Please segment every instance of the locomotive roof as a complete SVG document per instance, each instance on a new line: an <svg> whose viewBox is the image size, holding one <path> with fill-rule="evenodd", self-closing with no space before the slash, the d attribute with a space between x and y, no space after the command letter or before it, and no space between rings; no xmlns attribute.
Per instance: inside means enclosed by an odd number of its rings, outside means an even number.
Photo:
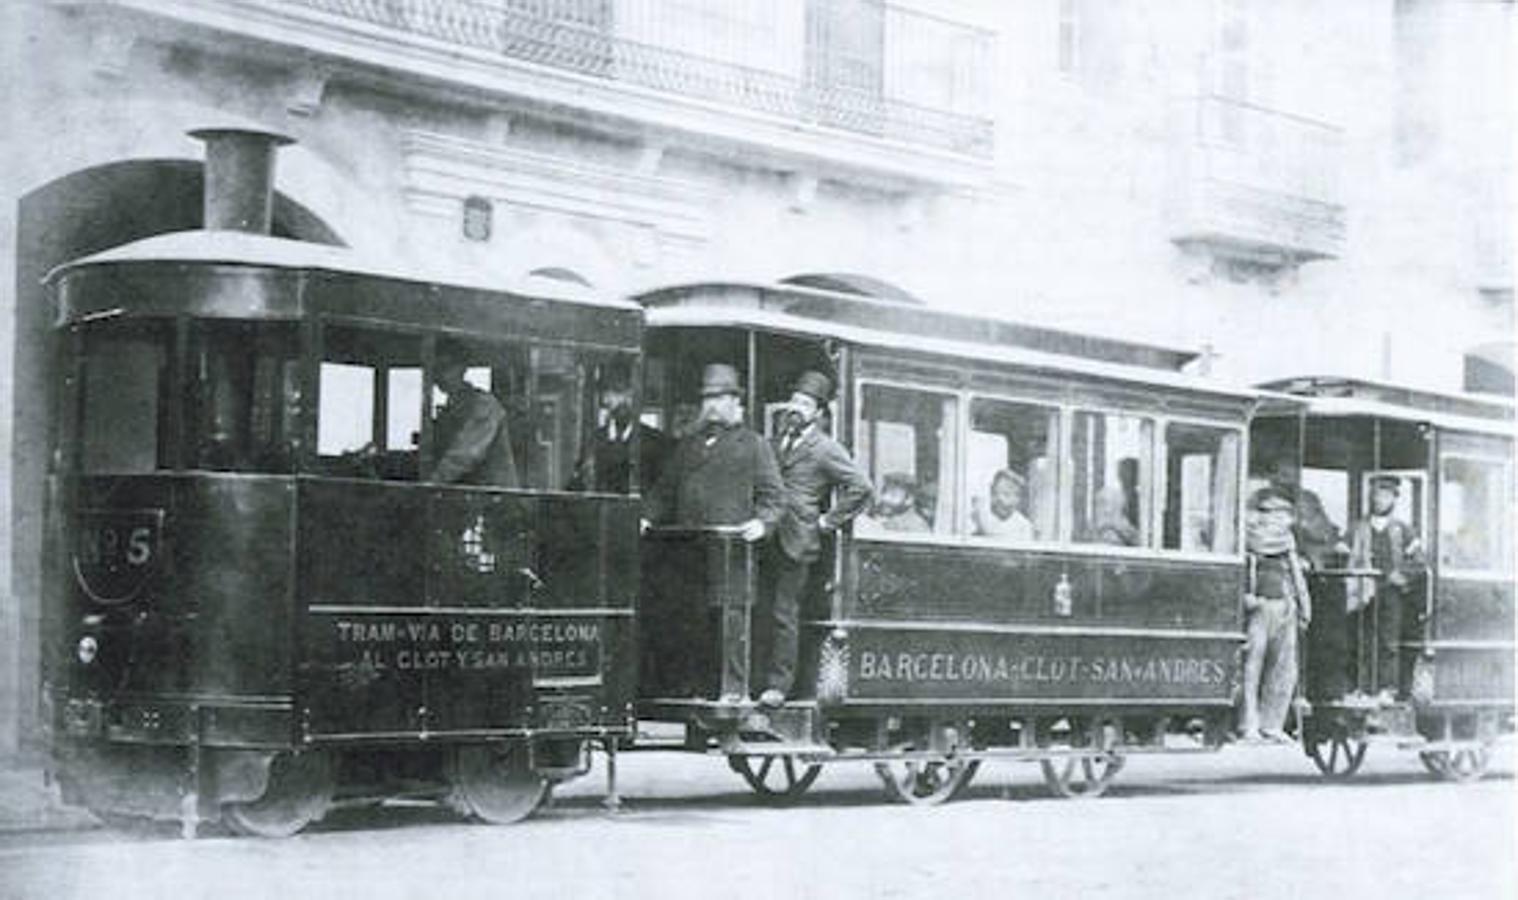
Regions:
<svg viewBox="0 0 1518 900"><path fill-rule="evenodd" d="M451 268L447 271L402 265L361 254L349 248L243 232L220 230L189 230L158 235L125 244L62 264L47 274L45 281L52 281L78 269L99 265L153 263L193 263L246 266L275 269L319 271L367 278L424 283L461 289L493 292L628 311L638 309L637 304L565 282L544 279L527 282L521 278L512 282L490 273Z"/></svg>
<svg viewBox="0 0 1518 900"><path fill-rule="evenodd" d="M948 310L936 309L864 295L791 284L763 284L739 282L705 282L661 288L639 295L637 299L650 309L685 306L707 309L748 306L757 310L782 313L818 323L813 329L823 328L823 323L857 326L882 334L897 334L899 339L914 345L923 336L964 343L1023 348L1069 356L1175 372L1199 356L1188 350L1083 333Z"/></svg>
<svg viewBox="0 0 1518 900"><path fill-rule="evenodd" d="M1075 373L1101 379L1154 386L1239 399L1256 399L1263 393L1252 388L1207 382L1185 373L999 344L981 343L920 335L904 336L896 332L748 306L655 305L648 310L647 324L651 327L745 327L799 335L835 338L856 345L968 360L978 360L1039 370Z"/></svg>

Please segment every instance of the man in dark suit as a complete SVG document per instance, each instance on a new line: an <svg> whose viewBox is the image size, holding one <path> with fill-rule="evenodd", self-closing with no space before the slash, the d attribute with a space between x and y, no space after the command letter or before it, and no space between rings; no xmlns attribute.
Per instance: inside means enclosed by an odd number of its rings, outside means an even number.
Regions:
<svg viewBox="0 0 1518 900"><path fill-rule="evenodd" d="M766 620L757 624L756 630L770 639L765 689L759 699L765 706L781 706L793 687L798 649L799 600L812 566L819 556L822 532L833 532L863 511L872 500L873 490L867 475L856 465L844 448L819 428L818 421L831 396L831 383L824 374L807 370L796 380L784 425L774 444L786 490L786 507L776 533L777 541L767 550L763 566L773 590ZM836 491L834 502L825 512L823 508Z"/></svg>
<svg viewBox="0 0 1518 900"><path fill-rule="evenodd" d="M640 486L645 492L658 481L662 464L670 452L664 433L637 420L633 407L634 393L625 375L613 373L607 375L600 392L600 402L605 421L594 432L588 452L582 457L567 488L574 491L590 490L624 494L631 490L631 449L636 442L638 449Z"/></svg>
<svg viewBox="0 0 1518 900"><path fill-rule="evenodd" d="M645 516L651 523L692 527L735 526L741 539L753 545L773 532L782 515L786 493L771 448L760 435L744 426L740 386L735 368L724 364L707 365L703 373L700 415L663 467L663 476L644 497ZM683 659L660 661L675 671L671 680L684 681L697 688L706 681L708 634L714 624L688 612L666 620L689 650ZM745 701L736 687L747 682L749 647L746 641L729 640L724 644L722 666L723 702ZM722 589L722 584L693 584L676 593L698 596ZM708 561L707 572L716 572L719 567ZM665 573L679 579L679 572Z"/></svg>

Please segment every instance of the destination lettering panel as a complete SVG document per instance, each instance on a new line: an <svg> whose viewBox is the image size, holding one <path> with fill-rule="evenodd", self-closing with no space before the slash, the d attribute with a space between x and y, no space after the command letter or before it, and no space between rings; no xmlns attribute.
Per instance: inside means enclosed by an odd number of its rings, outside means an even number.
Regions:
<svg viewBox="0 0 1518 900"><path fill-rule="evenodd" d="M1230 700L1237 678L1239 641L1215 637L1148 637L1129 635L991 633L862 629L851 631L848 643L848 695L850 699L994 699L1109 698L1122 701L1189 699Z"/></svg>
<svg viewBox="0 0 1518 900"><path fill-rule="evenodd" d="M558 677L593 676L600 671L603 642L603 622L587 618L480 617L461 613L456 615L323 614L317 631L333 665L379 676L413 673L482 673L495 672Z"/></svg>

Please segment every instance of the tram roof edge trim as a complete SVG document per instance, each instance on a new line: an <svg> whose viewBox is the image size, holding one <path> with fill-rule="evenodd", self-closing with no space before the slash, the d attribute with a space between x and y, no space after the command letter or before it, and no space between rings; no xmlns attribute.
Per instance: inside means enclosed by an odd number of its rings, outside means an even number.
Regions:
<svg viewBox="0 0 1518 900"><path fill-rule="evenodd" d="M407 267L365 256L345 247L233 231L189 230L158 235L125 244L61 264L42 279L48 284L76 269L90 266L137 263L204 263L324 271L337 274L434 284L466 290L478 290L629 311L642 309L637 303L565 284L496 280L486 273L475 271L449 271Z"/></svg>
<svg viewBox="0 0 1518 900"><path fill-rule="evenodd" d="M737 307L654 307L647 309L647 325L651 327L751 327L805 335L829 337L865 346L899 349L922 354L981 360L1027 368L1068 371L1116 381L1160 386L1199 393L1250 400L1260 399L1264 392L1248 386L1208 382L1183 373L1137 365L1130 365L1022 348L902 334L772 311Z"/></svg>
<svg viewBox="0 0 1518 900"><path fill-rule="evenodd" d="M1270 399L1278 400L1285 396L1300 403L1310 415L1381 418L1407 422L1427 424L1446 431L1462 431L1513 439L1518 438L1518 425L1510 421L1487 419L1402 406L1382 401L1344 397L1315 397L1275 394Z"/></svg>

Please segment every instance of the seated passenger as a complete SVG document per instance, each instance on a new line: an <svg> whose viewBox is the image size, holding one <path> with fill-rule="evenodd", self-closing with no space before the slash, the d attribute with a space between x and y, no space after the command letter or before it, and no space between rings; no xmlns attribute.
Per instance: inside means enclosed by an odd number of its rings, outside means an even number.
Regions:
<svg viewBox="0 0 1518 900"><path fill-rule="evenodd" d="M1117 485L1109 485L1100 489L1095 496L1092 520L1080 540L1087 543L1098 543L1119 546L1138 546L1140 542L1139 531L1126 515L1124 491Z"/></svg>
<svg viewBox="0 0 1518 900"><path fill-rule="evenodd" d="M873 505L857 521L860 529L902 533L931 531L929 523L916 508L915 486L911 476L901 473L889 473L883 477Z"/></svg>
<svg viewBox="0 0 1518 900"><path fill-rule="evenodd" d="M1032 523L1022 511L1025 482L1022 476L1010 470L1002 469L995 474L991 482L989 505L983 497L973 498L971 517L975 535L1004 537L1014 540L1031 540L1035 538Z"/></svg>

